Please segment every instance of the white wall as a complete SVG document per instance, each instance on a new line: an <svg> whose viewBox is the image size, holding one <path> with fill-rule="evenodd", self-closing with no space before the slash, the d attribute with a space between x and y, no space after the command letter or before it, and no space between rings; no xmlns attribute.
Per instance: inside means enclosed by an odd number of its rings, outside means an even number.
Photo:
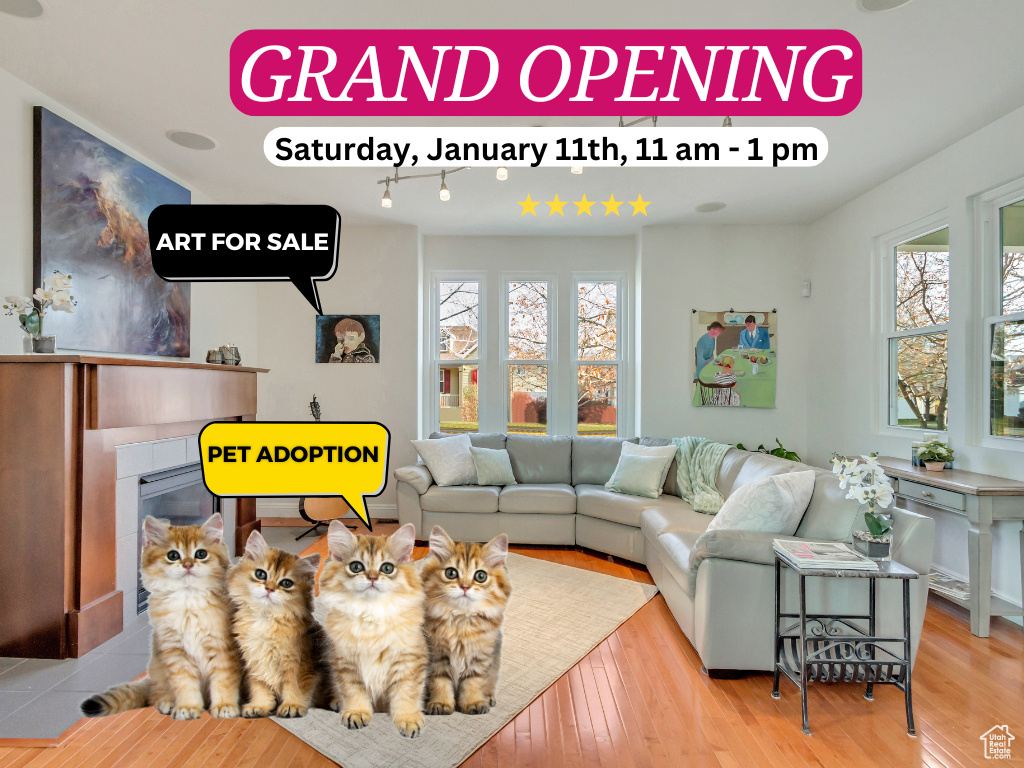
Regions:
<svg viewBox="0 0 1024 768"><path fill-rule="evenodd" d="M3 171L0 186L0 296L30 294L33 289L33 106L45 107L186 187L190 186L112 137L0 68L0 167ZM257 360L255 309L256 289L254 285L242 283L194 283L191 295L191 360L204 360L207 350L229 342L238 345L245 364L255 364ZM0 354L21 354L24 350L25 334L21 331L15 318L0 314ZM210 203L215 202L193 188L193 203ZM137 355L120 355L124 357L142 357Z"/></svg>
<svg viewBox="0 0 1024 768"><path fill-rule="evenodd" d="M1024 176L1024 109L1018 109L826 216L809 228L809 265L815 293L810 301L812 356L822 360L813 370L813 390L807 406L810 458L820 465L832 452L861 453L871 451L908 458L914 432L889 429L882 424L879 381L885 375L879 362L881 301L877 288L879 264L873 249L873 238L948 208L951 274L950 298L948 439L956 451L956 465L963 469L1024 480L1024 452L989 448L978 444L986 426L971 420L971 411L987 394L977 360L984 338L979 280L982 255L974 251L972 196ZM1020 603L1019 523L1003 523L996 526L994 587L1000 595ZM966 574L966 528L962 518L939 519L936 562L962 576Z"/></svg>
<svg viewBox="0 0 1024 768"><path fill-rule="evenodd" d="M502 276L511 277L523 272L551 274L557 282L556 356L567 363L557 367L558 377L549 379L549 401L556 404L556 422L549 425L551 433L570 434L575 418L575 407L558 407L563 403L575 403L577 395L569 361L572 356L575 300L572 286L575 272L613 272L622 274L626 282L626 297L620 297L620 316L628 321L631 330L633 309L628 301L637 258L636 237L617 237L459 237L427 236L423 238L425 301L428 297L426 288L432 272L458 270L484 273L484 302L487 307L484 332L488 361L481 373L481 400L495 405L480 414L486 423L481 425L481 431L504 431L503 418L505 391L504 373L500 369L502 329L498 320L502 291ZM620 432L632 434L636 431L623 404L634 399L632 358L619 371ZM429 412L424 415L421 431L425 435L436 429L436 425L426 423ZM437 383L431 372L430 379L420 384L436 393ZM630 353L632 330L620 335Z"/></svg>
<svg viewBox="0 0 1024 768"><path fill-rule="evenodd" d="M371 517L395 517L396 509L394 469L417 461L410 441L416 438L418 384L418 333L419 239L415 227L341 227L339 269L333 279L317 284L324 314L380 314L380 364L336 365L315 363L315 312L291 283L260 283L257 304L260 365L271 370L259 378L259 420L312 420L307 405L315 393L321 405L323 420L380 421L391 430L389 482L382 496L367 501ZM257 506L260 516L298 516L296 499L258 499Z"/></svg>
<svg viewBox="0 0 1024 768"><path fill-rule="evenodd" d="M699 435L729 443L743 442L748 449L762 443L773 448L776 436L788 448L807 458L807 400L817 396L813 376L807 365L807 347L810 336L808 300L800 297L800 283L806 279L804 228L793 226L659 226L644 228L640 248L641 316L642 337L640 355L643 365L640 395L641 413L639 434L664 437ZM720 311L734 308L739 311L778 309L776 409L693 407L694 345L691 328L692 310Z"/></svg>

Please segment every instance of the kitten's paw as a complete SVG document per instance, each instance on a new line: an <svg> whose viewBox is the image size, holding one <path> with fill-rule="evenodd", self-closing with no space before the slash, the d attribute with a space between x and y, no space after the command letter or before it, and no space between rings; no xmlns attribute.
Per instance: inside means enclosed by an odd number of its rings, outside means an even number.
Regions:
<svg viewBox="0 0 1024 768"><path fill-rule="evenodd" d="M460 711L466 714L474 715L481 714L485 714L490 711L491 705L489 701L485 700L481 700L479 701L467 702L460 707Z"/></svg>
<svg viewBox="0 0 1024 768"><path fill-rule="evenodd" d="M239 706L231 703L215 705L210 708L210 714L215 718L238 718L240 714Z"/></svg>
<svg viewBox="0 0 1024 768"><path fill-rule="evenodd" d="M301 704L293 703L281 703L278 707L275 713L275 717L286 718L293 718L302 717L306 715L308 711L307 707Z"/></svg>
<svg viewBox="0 0 1024 768"><path fill-rule="evenodd" d="M497 703L493 696L489 699L489 704L492 708L496 706Z"/></svg>
<svg viewBox="0 0 1024 768"><path fill-rule="evenodd" d="M360 729L370 724L372 714L369 710L346 710L341 713L342 721L346 727L353 730Z"/></svg>
<svg viewBox="0 0 1024 768"><path fill-rule="evenodd" d="M421 732L423 724L423 715L419 712L404 714L394 716L394 722L401 735L408 738L415 738L419 736Z"/></svg>
<svg viewBox="0 0 1024 768"><path fill-rule="evenodd" d="M244 718L257 718L268 717L271 711L270 708L253 704L246 704L241 709L241 716Z"/></svg>
<svg viewBox="0 0 1024 768"><path fill-rule="evenodd" d="M437 701L432 701L427 703L426 708L426 714L431 715L448 715L452 714L454 710L454 706L451 702Z"/></svg>
<svg viewBox="0 0 1024 768"><path fill-rule="evenodd" d="M180 706L173 709L170 714L173 719L178 720L188 720L201 718L203 708L194 706Z"/></svg>
<svg viewBox="0 0 1024 768"><path fill-rule="evenodd" d="M341 712L342 708L341 701L337 698L333 698L329 701L328 708L336 712Z"/></svg>
<svg viewBox="0 0 1024 768"><path fill-rule="evenodd" d="M171 698L166 700L162 700L154 703L156 710L161 714L166 715L170 715L174 708L174 702Z"/></svg>

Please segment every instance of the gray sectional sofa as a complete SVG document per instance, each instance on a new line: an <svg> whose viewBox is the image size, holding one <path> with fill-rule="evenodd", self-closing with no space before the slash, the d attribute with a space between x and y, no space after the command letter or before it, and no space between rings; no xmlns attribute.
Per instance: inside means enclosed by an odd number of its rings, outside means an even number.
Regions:
<svg viewBox="0 0 1024 768"><path fill-rule="evenodd" d="M705 531L713 517L697 512L677 495L675 461L658 500L615 493L603 488L617 464L624 438L504 435L491 433L469 435L475 447L507 449L518 485L438 487L423 464L397 469L399 521L415 525L418 539L428 538L433 525L440 525L455 539L483 541L504 532L514 544L579 545L646 565L682 629L709 670L771 670L774 663L774 534L728 530ZM815 490L794 539L850 542L853 529L862 525L859 504L846 498L832 472L762 454L732 449L725 454L716 485L724 497L749 482L772 475L815 469ZM893 558L925 575L930 570L934 538L934 521L911 512L894 510ZM808 612L867 611L866 581L858 579L810 579L808 591ZM879 585L879 632L902 633L900 585L888 580ZM926 576L913 583L911 621L915 654L923 622L928 586ZM795 610L796 582L793 572L787 572L783 607ZM653 446L670 444L663 438L633 438L628 441ZM449 436L435 433L430 438L443 439Z"/></svg>

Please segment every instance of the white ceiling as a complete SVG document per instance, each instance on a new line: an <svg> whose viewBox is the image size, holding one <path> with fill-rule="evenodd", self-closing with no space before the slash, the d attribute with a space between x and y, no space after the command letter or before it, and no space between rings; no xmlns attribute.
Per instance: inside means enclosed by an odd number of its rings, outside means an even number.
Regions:
<svg viewBox="0 0 1024 768"><path fill-rule="evenodd" d="M1024 8L1020 0L920 0L886 13L866 13L852 0L662 0L655 2L521 0L516 3L482 3L478 0L388 0L356 3L343 0L215 0L43 0L48 12L37 20L24 20L0 14L0 65L222 203L328 203L350 224L415 223L427 234L620 234L638 231L641 225L671 223L808 223L1024 103L1024 56L1018 55ZM388 171L278 168L264 159L262 145L266 132L280 125L374 125L375 119L249 118L236 110L228 97L228 49L235 35L252 28L840 28L855 34L863 47L864 93L860 106L849 116L800 120L826 132L830 154L821 166L804 169L589 169L580 177L561 169L511 169L508 182L496 182L493 170L479 167L450 178L451 201L440 203L434 180L410 182L392 190L395 207L386 211L378 205L382 189L374 183ZM529 193L535 199L588 198L652 199L648 217L556 216L521 217L518 204ZM615 125L618 118L496 118L404 121L408 124L489 125ZM192 130L215 138L220 146L206 153L184 149L165 139L168 129ZM718 125L721 119L663 118L665 125ZM724 211L700 215L694 207L709 200L728 203ZM793 120L743 118L745 125L787 125Z"/></svg>

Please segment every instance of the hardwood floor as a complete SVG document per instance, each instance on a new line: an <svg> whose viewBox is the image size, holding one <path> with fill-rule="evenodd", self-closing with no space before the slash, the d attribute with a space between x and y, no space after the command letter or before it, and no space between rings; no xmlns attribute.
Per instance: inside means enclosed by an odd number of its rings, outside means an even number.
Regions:
<svg viewBox="0 0 1024 768"><path fill-rule="evenodd" d="M906 736L902 694L890 686L877 687L874 703L863 700L861 687L841 685L811 687L810 706L812 737L800 733L800 695L783 681L781 701L770 698L771 675L756 674L735 680L711 680L701 673L700 661L659 594L463 763L465 768L565 767L652 768L687 765L739 768L749 766L877 766L881 768L979 766L986 764L980 736L992 726L1006 724L1019 740L1017 763L1024 755L1024 631L1004 619L994 619L990 639L972 637L964 611L936 598L931 599L913 681L918 738ZM0 748L0 768L144 768L193 764L211 768L315 768L335 765L271 721L217 720L174 722L149 708L110 718L80 721L59 747L47 749ZM562 548L512 547L521 554L650 583L645 569L595 553ZM313 547L326 551L323 538Z"/></svg>

